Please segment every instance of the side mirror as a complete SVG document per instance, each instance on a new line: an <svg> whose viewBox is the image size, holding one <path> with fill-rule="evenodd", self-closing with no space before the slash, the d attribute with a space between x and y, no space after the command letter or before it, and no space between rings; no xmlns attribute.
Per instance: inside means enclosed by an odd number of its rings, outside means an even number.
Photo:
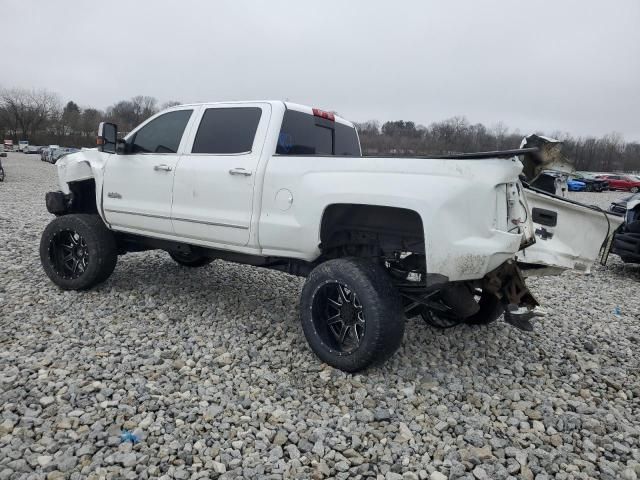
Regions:
<svg viewBox="0 0 640 480"><path fill-rule="evenodd" d="M101 122L99 125L97 140L98 150L107 153L116 153L117 137L117 127L115 124L107 122Z"/></svg>

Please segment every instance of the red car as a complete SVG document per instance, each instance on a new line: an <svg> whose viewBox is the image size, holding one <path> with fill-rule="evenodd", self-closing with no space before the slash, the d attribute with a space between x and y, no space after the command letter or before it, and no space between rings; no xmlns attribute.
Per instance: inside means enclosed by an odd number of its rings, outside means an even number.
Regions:
<svg viewBox="0 0 640 480"><path fill-rule="evenodd" d="M595 178L607 180L610 190L622 190L629 191L633 193L640 191L640 179L632 176L626 175L609 174L605 175L600 175Z"/></svg>

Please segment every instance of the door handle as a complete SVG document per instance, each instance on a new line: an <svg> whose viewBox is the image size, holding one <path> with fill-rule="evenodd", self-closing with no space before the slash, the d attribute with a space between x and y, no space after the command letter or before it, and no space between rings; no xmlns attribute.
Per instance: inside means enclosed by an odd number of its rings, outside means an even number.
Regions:
<svg viewBox="0 0 640 480"><path fill-rule="evenodd" d="M159 165L155 165L154 167L154 171L167 171L167 172L172 170L172 167L165 164L161 164Z"/></svg>
<svg viewBox="0 0 640 480"><path fill-rule="evenodd" d="M229 174L234 175L252 176L252 173L243 168L234 168L229 170Z"/></svg>

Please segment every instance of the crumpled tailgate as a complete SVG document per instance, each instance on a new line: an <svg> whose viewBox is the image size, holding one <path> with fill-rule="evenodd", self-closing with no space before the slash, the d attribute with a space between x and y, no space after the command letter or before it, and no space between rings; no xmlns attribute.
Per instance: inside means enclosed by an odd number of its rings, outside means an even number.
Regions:
<svg viewBox="0 0 640 480"><path fill-rule="evenodd" d="M516 259L527 274L547 274L558 273L567 269L573 269L587 274L598 258L603 245L609 245L614 232L622 222L622 218L582 204L527 188L525 192L534 228L536 243L516 253Z"/></svg>

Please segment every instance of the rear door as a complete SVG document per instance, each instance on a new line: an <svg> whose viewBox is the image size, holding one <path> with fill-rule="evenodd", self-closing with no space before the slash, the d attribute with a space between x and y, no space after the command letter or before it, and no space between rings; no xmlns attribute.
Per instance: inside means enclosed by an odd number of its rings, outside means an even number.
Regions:
<svg viewBox="0 0 640 480"><path fill-rule="evenodd" d="M194 111L191 107L166 112L148 121L127 137L127 153L110 155L105 168L103 192L103 204L106 220L116 229L172 234L173 230L170 216L174 175L179 156L180 146Z"/></svg>
<svg viewBox="0 0 640 480"><path fill-rule="evenodd" d="M257 170L271 114L271 105L266 103L244 103L240 104L218 104L204 107L198 127L193 129L192 138L186 152L180 157L175 176L171 215L176 235L189 239L199 240L224 245L246 245L249 240L254 187L257 180Z"/></svg>

